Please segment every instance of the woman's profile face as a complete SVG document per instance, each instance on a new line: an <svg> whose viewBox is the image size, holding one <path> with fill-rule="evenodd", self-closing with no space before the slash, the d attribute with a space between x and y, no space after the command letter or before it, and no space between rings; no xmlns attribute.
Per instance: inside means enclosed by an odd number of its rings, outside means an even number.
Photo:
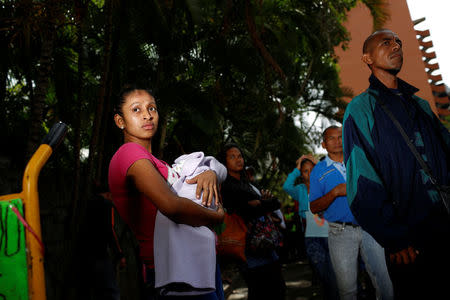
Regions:
<svg viewBox="0 0 450 300"><path fill-rule="evenodd" d="M128 141L144 140L151 139L156 134L159 118L155 99L147 92L143 90L136 90L126 96L126 98L122 106L122 116L115 115L116 125L123 130L125 138Z"/></svg>
<svg viewBox="0 0 450 300"><path fill-rule="evenodd" d="M227 150L226 155L226 166L228 171L235 172L239 172L243 170L244 168L244 160L241 153L239 149L235 147L234 147Z"/></svg>
<svg viewBox="0 0 450 300"><path fill-rule="evenodd" d="M305 183L310 181L310 174L314 166L310 161L307 161L303 163L301 167L301 175Z"/></svg>

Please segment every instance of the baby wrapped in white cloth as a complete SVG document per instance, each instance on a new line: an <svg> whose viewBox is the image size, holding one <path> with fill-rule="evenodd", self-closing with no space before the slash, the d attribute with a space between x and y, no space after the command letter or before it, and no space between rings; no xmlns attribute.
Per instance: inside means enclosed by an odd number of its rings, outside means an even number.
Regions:
<svg viewBox="0 0 450 300"><path fill-rule="evenodd" d="M156 216L154 234L155 287L159 289L161 295L200 295L215 291L216 251L215 233L205 226L197 227L175 223L158 211ZM210 156L204 156L204 152L195 152L178 157L172 166L172 170L169 169L168 183L171 184L171 188L178 196L187 198L201 205L202 198L196 199L196 184L189 184L184 182L207 170L214 170L220 184L225 180L227 173L226 167ZM216 209L214 204L209 208ZM169 179L175 177L175 181ZM173 171L177 173L174 177Z"/></svg>

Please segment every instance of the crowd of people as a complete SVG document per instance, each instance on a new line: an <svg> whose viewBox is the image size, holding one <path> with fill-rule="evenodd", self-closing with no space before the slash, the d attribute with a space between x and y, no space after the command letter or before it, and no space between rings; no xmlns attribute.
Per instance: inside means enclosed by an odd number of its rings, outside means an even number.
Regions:
<svg viewBox="0 0 450 300"><path fill-rule="evenodd" d="M446 284L448 280L450 223L447 192L450 181L450 134L431 111L428 102L414 95L417 89L397 77L403 62L402 43L398 35L389 30L379 30L370 35L364 43L362 59L372 71L369 88L351 101L346 110L342 127L330 126L323 131L322 144L327 154L319 160L312 154L301 155L283 184L283 189L292 199L293 205L283 205L271 192L258 186L254 180L255 170L246 166L243 152L239 145L231 143L225 145L221 152L205 161L203 154L180 158L172 166L152 155L152 139L157 132L159 115L155 98L149 90L135 86L127 87L121 94L114 115L115 124L123 133L124 143L112 157L109 168L109 187L114 206L139 243L139 257L143 266L142 279L145 284L145 299L224 299L220 259L216 252L216 237L223 233L220 226L226 214L236 214L246 226L246 239L243 250L244 259L236 262L248 288L248 299L285 299L286 288L281 265L291 258L307 258L316 276L322 284L324 299L358 299L358 273L367 272L377 299L431 299L449 295ZM183 267L179 257L185 262L191 262L188 267Z"/></svg>

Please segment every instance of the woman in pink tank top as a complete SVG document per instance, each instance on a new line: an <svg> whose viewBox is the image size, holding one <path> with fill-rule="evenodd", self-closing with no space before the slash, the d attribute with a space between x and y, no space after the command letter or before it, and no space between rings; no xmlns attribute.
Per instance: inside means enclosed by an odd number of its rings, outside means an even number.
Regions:
<svg viewBox="0 0 450 300"><path fill-rule="evenodd" d="M155 135L157 130L159 117L156 102L150 91L144 89L132 87L126 89L121 93L114 117L115 123L123 132L124 143L117 151L112 158L109 167L108 181L114 203L120 215L132 230L139 242L140 257L146 268L147 281L150 285L154 284L153 241L154 224L157 210L175 222L195 226L213 225L223 222L224 212L222 206L217 202L217 210L212 210L197 204L189 199L178 196L171 191L166 181L168 176L174 176L166 163L152 156L152 139ZM218 184L217 177L214 171L205 171L193 179L188 183L197 184L197 198L203 197L203 204L208 207L214 199L218 199ZM151 287L145 299L154 299L155 290Z"/></svg>

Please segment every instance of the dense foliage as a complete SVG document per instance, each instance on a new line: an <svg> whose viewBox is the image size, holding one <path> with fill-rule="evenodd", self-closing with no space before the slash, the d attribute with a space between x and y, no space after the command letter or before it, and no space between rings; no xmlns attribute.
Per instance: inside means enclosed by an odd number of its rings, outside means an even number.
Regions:
<svg viewBox="0 0 450 300"><path fill-rule="evenodd" d="M200 150L214 156L225 142L234 141L243 147L248 164L255 166L265 187L279 188L281 178L289 171L299 154L311 151L318 132L304 125L304 112L312 111L339 121L342 116L339 109L345 107L341 99L346 93L340 88L334 48L345 43L350 37L342 24L349 9L356 5L357 0L183 0L134 0L130 1L96 0L1 0L0 5L0 138L9 145L1 148L0 156L10 158L12 167L21 170L51 125L60 120L69 125L70 130L57 158L52 160L47 168L47 178L58 177L58 187L46 188L57 198L64 194L65 201L60 201L68 232L73 235L79 231L78 225L87 207L88 192L94 181L105 183L109 159L121 143L119 130L114 127L112 107L116 96L125 84L137 84L150 87L156 95L160 112L159 134L154 142L155 154L170 163L174 158L184 153ZM363 1L378 20L383 17L383 1ZM42 207L53 207L44 201Z"/></svg>
<svg viewBox="0 0 450 300"><path fill-rule="evenodd" d="M90 165L86 165L91 178L102 179L110 155L119 143L112 121L112 102L124 84L136 83L150 87L157 96L162 116L156 150L157 155L169 161L181 153L200 150L214 155L227 140L234 140L243 146L249 159L266 176L263 166L272 161L283 170L311 143L314 132L303 126L302 117L305 111L315 111L330 118L339 118L336 108L342 107L336 64L332 49L347 40L348 36L342 23L348 10L355 5L356 0L320 1L316 0L292 1L219 1L201 0L179 1L55 1L26 1L2 1L0 102L1 112L2 138L9 141L11 153L16 159L25 161L33 152L47 128L60 119L72 128L65 145L68 149L64 165L77 171L84 166L78 162L81 149L89 149Z"/></svg>

